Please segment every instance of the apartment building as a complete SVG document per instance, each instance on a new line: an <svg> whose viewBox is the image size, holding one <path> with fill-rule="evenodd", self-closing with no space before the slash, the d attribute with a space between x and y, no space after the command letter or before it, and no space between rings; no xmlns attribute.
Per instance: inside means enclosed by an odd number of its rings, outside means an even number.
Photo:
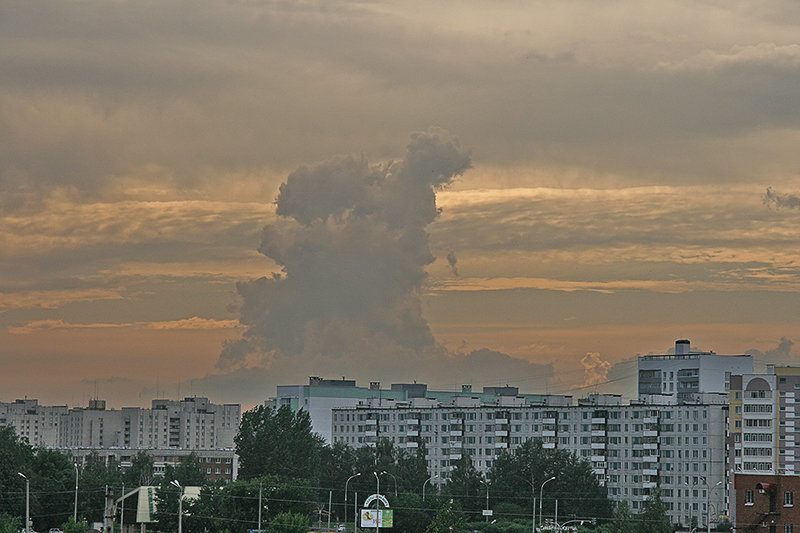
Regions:
<svg viewBox="0 0 800 533"><path fill-rule="evenodd" d="M143 450L155 457L156 473L194 451L202 459L210 479L235 479L237 463L234 451L234 438L237 433L241 416L241 406L237 404L214 404L204 397L188 397L178 401L162 399L153 400L151 408L127 407L120 409L107 409L104 400L91 400L87 408L70 408L66 406L40 406L37 400L18 400L8 403L0 402L0 426L14 426L19 436L26 438L31 445L59 450L72 456L78 463L91 453L96 453L107 460L113 458L125 466L137 452Z"/></svg>
<svg viewBox="0 0 800 533"><path fill-rule="evenodd" d="M730 392L731 413L729 430L730 434L730 463L736 472L747 473L800 474L800 441L797 434L800 424L800 368L784 366L768 366L766 373L734 376Z"/></svg>
<svg viewBox="0 0 800 533"><path fill-rule="evenodd" d="M468 453L478 471L487 472L497 454L513 450L529 439L541 439L545 447L565 449L589 461L598 480L608 488L609 496L616 501L627 500L634 511L639 510L651 491L659 485L671 520L676 523L690 524L694 516L703 525L710 511L712 525L728 517L728 505L724 487L727 483L725 448L727 436L727 403L710 403L719 399L717 394L690 404L662 403L634 401L624 405L620 396L591 395L574 403L569 396L542 396L535 404L520 397L502 396L489 403L478 397L459 396L445 400L422 398L381 406L368 399L357 406L333 409L332 442L343 442L355 447L374 446L380 439L388 439L400 448L417 449L424 442L430 475L446 478L451 470L453 461Z"/></svg>
<svg viewBox="0 0 800 533"><path fill-rule="evenodd" d="M370 382L369 387L359 387L354 380L332 380L314 376L309 378L309 385L293 385L277 386L277 396L268 400L264 404L276 407L287 406L296 411L301 409L309 413L313 431L323 437L326 443L332 443L332 409L354 407L366 401L388 406L414 399L448 400L459 397L477 397L482 400L491 402L503 397L520 397L529 401L540 401L542 394L520 394L517 387L484 387L483 392L473 392L471 385L463 385L460 391L440 391L428 390L427 385L420 383L392 383L389 389L382 389L379 381Z"/></svg>
<svg viewBox="0 0 800 533"><path fill-rule="evenodd" d="M727 395L730 387L730 382L732 375L753 374L753 363L751 355L719 355L712 351L699 351L691 349L690 340L682 339L675 342L674 354L638 356L638 393L640 397L655 395L674 397L676 401L694 401L697 394L714 393Z"/></svg>

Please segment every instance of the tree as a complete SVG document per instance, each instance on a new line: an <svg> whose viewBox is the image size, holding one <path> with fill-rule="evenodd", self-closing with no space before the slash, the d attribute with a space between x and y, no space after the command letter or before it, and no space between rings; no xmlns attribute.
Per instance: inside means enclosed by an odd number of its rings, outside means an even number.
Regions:
<svg viewBox="0 0 800 533"><path fill-rule="evenodd" d="M74 521L71 516L62 526L63 533L88 533L89 528L86 521Z"/></svg>
<svg viewBox="0 0 800 533"><path fill-rule="evenodd" d="M577 519L611 518L613 508L606 491L596 478L589 462L565 450L544 448L540 439L529 439L512 453L503 452L496 457L489 471L489 477L493 487L503 487L492 491L504 501L517 504L526 509L532 509L533 498L543 494L542 503L543 514L553 514L556 498L559 506L559 516ZM555 477L554 481L548 482L546 490L542 492L541 488L544 482L551 477Z"/></svg>
<svg viewBox="0 0 800 533"><path fill-rule="evenodd" d="M3 513L0 516L0 533L18 533L22 529L22 525L23 519Z"/></svg>
<svg viewBox="0 0 800 533"><path fill-rule="evenodd" d="M616 507L613 520L609 525L607 529L608 533L637 533L637 528L632 517L629 504L625 501L620 501Z"/></svg>
<svg viewBox="0 0 800 533"><path fill-rule="evenodd" d="M16 473L21 472L30 477L32 472L33 449L24 441L17 436L14 428L10 426L0 427L0 510L8 513L12 516L24 517L25 503L25 481Z"/></svg>
<svg viewBox="0 0 800 533"><path fill-rule="evenodd" d="M456 532L462 529L465 523L464 517L454 505L453 500L446 500L439 509L436 515L425 530L425 533L445 533Z"/></svg>
<svg viewBox="0 0 800 533"><path fill-rule="evenodd" d="M258 406L243 414L238 433L235 439L236 451L240 459L239 477L245 479L271 474L290 478L313 479L317 473L321 449L323 444L322 438L312 432L310 417L307 412L302 410L295 412L288 406L282 406L276 410L268 406Z"/></svg>
<svg viewBox="0 0 800 533"><path fill-rule="evenodd" d="M300 514L287 512L277 515L270 523L268 530L269 533L306 533L309 528L309 521L308 516Z"/></svg>
<svg viewBox="0 0 800 533"><path fill-rule="evenodd" d="M134 487L143 486L153 486L155 479L153 465L153 457L145 451L140 451L131 459L131 465L124 471L123 480L126 486Z"/></svg>
<svg viewBox="0 0 800 533"><path fill-rule="evenodd" d="M642 533L672 533L673 528L667 514L667 510L661 498L660 488L655 488L648 496L638 517L639 523L637 530Z"/></svg>
<svg viewBox="0 0 800 533"><path fill-rule="evenodd" d="M340 521L345 513L342 507L344 500L344 486L349 478L356 473L355 466L355 450L343 442L338 442L330 446L321 447L318 477L320 489L320 498L324 500L328 495L329 490L333 491L332 499L335 505L333 511ZM350 493L349 497L351 502L354 493L352 481L348 488Z"/></svg>
<svg viewBox="0 0 800 533"><path fill-rule="evenodd" d="M472 519L478 519L485 504L485 499L481 497L483 486L481 483L482 479L480 474L475 467L470 456L466 454L453 462L454 467L444 488L445 495L454 499L468 516Z"/></svg>
<svg viewBox="0 0 800 533"><path fill-rule="evenodd" d="M105 498L105 486L120 490L123 480L117 461L109 461L107 465L103 458L96 452L92 452L86 458L80 472L78 507L78 516L92 522L103 521Z"/></svg>
<svg viewBox="0 0 800 533"><path fill-rule="evenodd" d="M74 467L67 457L59 451L40 448L35 451L31 466L33 472L29 476L31 480L31 515L40 517L35 525L42 530L48 529L61 525L73 512Z"/></svg>

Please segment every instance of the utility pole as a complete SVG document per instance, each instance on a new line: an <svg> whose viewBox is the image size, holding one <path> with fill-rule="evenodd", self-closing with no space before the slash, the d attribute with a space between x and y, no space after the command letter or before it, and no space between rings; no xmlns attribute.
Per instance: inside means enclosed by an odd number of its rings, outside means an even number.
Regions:
<svg viewBox="0 0 800 533"><path fill-rule="evenodd" d="M258 510L258 527L259 533L262 529L262 481L260 481L259 484Z"/></svg>

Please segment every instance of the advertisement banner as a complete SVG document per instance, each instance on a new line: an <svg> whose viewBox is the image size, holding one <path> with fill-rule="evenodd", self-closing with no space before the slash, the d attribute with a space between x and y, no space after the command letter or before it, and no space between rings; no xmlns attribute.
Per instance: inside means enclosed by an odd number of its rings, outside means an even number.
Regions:
<svg viewBox="0 0 800 533"><path fill-rule="evenodd" d="M360 527L365 528L389 528L393 527L393 509L382 509L379 511L375 509L362 509L360 515Z"/></svg>

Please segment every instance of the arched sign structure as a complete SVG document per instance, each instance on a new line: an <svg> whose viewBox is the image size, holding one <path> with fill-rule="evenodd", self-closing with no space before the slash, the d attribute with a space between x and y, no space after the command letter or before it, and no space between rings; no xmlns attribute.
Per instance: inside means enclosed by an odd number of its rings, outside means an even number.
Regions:
<svg viewBox="0 0 800 533"><path fill-rule="evenodd" d="M389 509L390 506L388 501L382 494L372 494L366 500L360 514L360 527L365 528L388 528L393 527L393 510ZM369 508L369 506L377 501L376 508Z"/></svg>

